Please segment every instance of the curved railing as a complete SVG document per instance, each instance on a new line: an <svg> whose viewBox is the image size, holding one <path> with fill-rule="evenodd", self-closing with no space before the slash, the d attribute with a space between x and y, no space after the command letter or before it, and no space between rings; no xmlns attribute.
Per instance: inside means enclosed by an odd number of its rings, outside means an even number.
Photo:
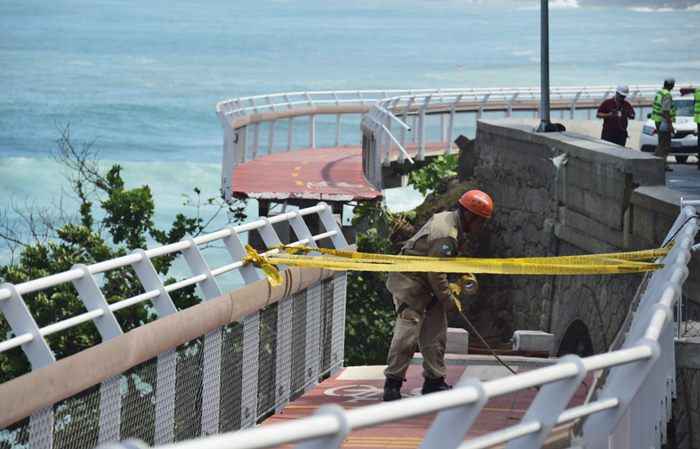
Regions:
<svg viewBox="0 0 700 449"><path fill-rule="evenodd" d="M509 117L518 112L532 112L536 117L539 106L539 89L530 87L515 88L466 88L292 92L236 98L220 102L215 106L224 131L222 168L222 190L228 199L231 192L233 170L235 166L274 152L323 147L337 147L347 143L360 146L359 117L364 116L377 104L399 115L407 124L396 139L402 148L411 147L411 151L419 160L425 156L425 149L429 147L451 151L451 142L457 126L456 119L457 114L471 114L469 126L486 113L493 112ZM557 87L551 90L551 108L573 118L578 110L588 111L587 119L603 100L614 94L615 88L611 86ZM638 85L630 87L630 100L639 110L638 117L642 117L645 108L649 107L658 86ZM343 131L348 124L355 126L349 140ZM430 122L426 117L437 117L440 124ZM381 118L380 122L390 129L390 125ZM400 158L406 156L397 151L395 156ZM330 120L317 120L326 115ZM400 149L395 142L392 148Z"/></svg>

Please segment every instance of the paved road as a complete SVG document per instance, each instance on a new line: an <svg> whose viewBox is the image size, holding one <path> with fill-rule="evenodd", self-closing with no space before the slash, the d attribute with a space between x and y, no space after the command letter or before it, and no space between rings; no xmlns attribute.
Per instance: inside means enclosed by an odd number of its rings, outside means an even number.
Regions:
<svg viewBox="0 0 700 449"><path fill-rule="evenodd" d="M686 194L690 197L700 199L700 171L698 168L695 158L691 158L688 164L683 164L671 163L670 166L675 171L667 173L666 182L668 187L672 189ZM669 161L673 160L669 157Z"/></svg>

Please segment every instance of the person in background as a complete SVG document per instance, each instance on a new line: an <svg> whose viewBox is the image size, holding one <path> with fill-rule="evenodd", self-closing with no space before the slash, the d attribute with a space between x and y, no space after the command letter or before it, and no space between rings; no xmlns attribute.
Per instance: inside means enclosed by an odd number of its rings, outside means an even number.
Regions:
<svg viewBox="0 0 700 449"><path fill-rule="evenodd" d="M698 155L697 153L698 161L697 167L700 171L700 89L693 87L686 87L680 89L681 95L694 94L694 121L696 122L697 130L696 136L697 138L697 147Z"/></svg>
<svg viewBox="0 0 700 449"><path fill-rule="evenodd" d="M674 132L673 122L675 121L676 111L673 104L671 92L675 85L675 79L671 78L667 78L664 82L663 88L656 94L652 107L651 119L655 122L658 138L658 142L654 156L663 158L666 171L674 171L668 166L667 159L668 154L671 148L671 139Z"/></svg>
<svg viewBox="0 0 700 449"><path fill-rule="evenodd" d="M597 113L597 118L603 119L603 125L601 139L624 147L628 136L627 128L628 126L628 120L635 118L635 112L633 106L625 99L629 94L629 88L623 85L618 87L614 98L606 99L599 107Z"/></svg>

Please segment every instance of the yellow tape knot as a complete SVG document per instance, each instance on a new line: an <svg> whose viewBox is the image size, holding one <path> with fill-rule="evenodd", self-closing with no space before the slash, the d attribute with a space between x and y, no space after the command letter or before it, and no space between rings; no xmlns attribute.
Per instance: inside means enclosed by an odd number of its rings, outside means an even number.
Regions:
<svg viewBox="0 0 700 449"><path fill-rule="evenodd" d="M278 270L265 256L261 255L250 245L246 245L247 256L243 259L244 263L249 263L262 270L266 276L270 284L274 287L282 285L283 279Z"/></svg>

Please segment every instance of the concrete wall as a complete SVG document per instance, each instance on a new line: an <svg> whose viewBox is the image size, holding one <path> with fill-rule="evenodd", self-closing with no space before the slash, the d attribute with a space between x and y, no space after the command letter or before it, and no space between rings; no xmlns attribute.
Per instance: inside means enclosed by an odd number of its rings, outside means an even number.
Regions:
<svg viewBox="0 0 700 449"><path fill-rule="evenodd" d="M597 138L601 136L603 120L599 119L585 120L556 119L555 117L554 122L563 124L569 132L580 134L588 137ZM641 133L643 126L647 119L643 121L635 120L628 122L628 131L629 137L626 143L625 147L631 149L639 150ZM510 119L508 123L522 125L532 127L537 127L540 119L524 118L518 119Z"/></svg>
<svg viewBox="0 0 700 449"><path fill-rule="evenodd" d="M532 126L512 121L479 121L477 129L473 171L482 188L493 195L497 208L491 227L487 253L495 257L564 255L649 248L658 247L677 214L680 195L666 188L662 161L647 154L622 148L591 137L571 132L546 134L532 133ZM494 278L484 280L485 284L495 283L509 298L513 306L514 328L519 329L540 329L555 333L557 348L570 325L580 319L589 330L595 352L606 350L617 332L641 279L641 275L617 275L613 276L585 276ZM688 294L700 302L700 289L694 288L699 281L698 259L693 259L692 275L687 285Z"/></svg>

